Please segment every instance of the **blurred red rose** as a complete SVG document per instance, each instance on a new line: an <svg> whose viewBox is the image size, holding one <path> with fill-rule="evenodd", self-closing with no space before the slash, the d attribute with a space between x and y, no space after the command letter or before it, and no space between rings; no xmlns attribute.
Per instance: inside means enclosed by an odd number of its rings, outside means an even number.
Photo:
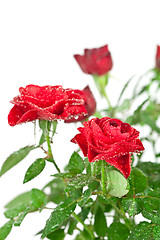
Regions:
<svg viewBox="0 0 160 240"><path fill-rule="evenodd" d="M81 132L75 136L71 141L79 145L84 155L88 157L89 162L92 162L100 160L105 160L106 162L120 170L120 172L124 175L125 179L129 177L131 169L131 153L140 151L144 150L142 143L138 138L139 136L139 132L127 123L123 123L120 119L112 119L108 117L100 118L95 118L83 123L84 127L77 128Z"/></svg>
<svg viewBox="0 0 160 240"><path fill-rule="evenodd" d="M84 55L74 55L75 58L81 68L84 73L101 76L107 74L111 69L113 64L112 61L111 55L108 49L108 46L106 45L104 46L99 48L89 49L85 49L84 51Z"/></svg>
<svg viewBox="0 0 160 240"><path fill-rule="evenodd" d="M160 46L158 45L157 46L156 60L156 67L160 72Z"/></svg>
<svg viewBox="0 0 160 240"><path fill-rule="evenodd" d="M29 85L24 88L20 86L19 90L20 94L11 101L14 105L10 111L8 117L8 121L9 125L14 126L18 124L38 119L49 120L53 120L62 119L66 122L73 122L82 120L94 113L96 106L95 100L88 86L86 94L86 88L83 90L63 89L62 86L45 86Z"/></svg>

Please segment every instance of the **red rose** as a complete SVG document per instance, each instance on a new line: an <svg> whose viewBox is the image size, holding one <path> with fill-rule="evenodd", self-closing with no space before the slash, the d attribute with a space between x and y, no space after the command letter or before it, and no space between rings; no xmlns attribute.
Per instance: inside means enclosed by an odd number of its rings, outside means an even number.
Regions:
<svg viewBox="0 0 160 240"><path fill-rule="evenodd" d="M142 143L138 138L139 136L139 132L127 123L123 123L120 119L112 119L108 117L100 118L95 118L83 123L84 127L77 128L81 132L75 136L71 141L79 145L84 155L88 157L89 162L92 162L100 160L104 160L111 165L112 165L121 171L125 178L129 177L131 169L131 153L140 151L144 150Z"/></svg>
<svg viewBox="0 0 160 240"><path fill-rule="evenodd" d="M156 67L160 72L160 46L157 45L157 49L156 58Z"/></svg>
<svg viewBox="0 0 160 240"><path fill-rule="evenodd" d="M16 97L11 101L14 105L9 113L8 118L9 125L14 126L18 124L38 119L49 120L53 120L62 119L66 122L70 122L79 121L84 119L90 115L95 111L95 107L96 105L95 100L88 86L87 88L88 90L86 95L86 88L83 90L63 89L62 86L45 86L29 85L24 88L22 87L19 89L20 95Z"/></svg>
<svg viewBox="0 0 160 240"><path fill-rule="evenodd" d="M107 74L111 69L113 64L112 61L111 55L108 49L108 46L106 45L100 48L88 49L86 49L84 51L84 55L74 55L75 58L81 68L84 73L95 75L99 75L98 76Z"/></svg>

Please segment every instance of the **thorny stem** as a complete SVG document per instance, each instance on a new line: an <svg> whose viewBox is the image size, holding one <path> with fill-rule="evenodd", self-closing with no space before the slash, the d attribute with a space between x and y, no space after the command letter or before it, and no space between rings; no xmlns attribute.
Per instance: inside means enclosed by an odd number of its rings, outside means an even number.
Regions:
<svg viewBox="0 0 160 240"><path fill-rule="evenodd" d="M73 212L72 214L77 221L81 223L87 232L89 233L93 240L94 238L95 240L95 237L93 233L89 227L80 219L78 215L77 215Z"/></svg>
<svg viewBox="0 0 160 240"><path fill-rule="evenodd" d="M105 163L106 162L102 161L102 165L101 174L101 186L103 194L105 194L106 190L106 181L105 176L106 178L105 167Z"/></svg>
<svg viewBox="0 0 160 240"><path fill-rule="evenodd" d="M48 158L51 158L54 165L58 172L60 173L60 170L55 161L53 157L51 146L50 138L49 135L49 131L47 131L46 134L46 138L48 149Z"/></svg>

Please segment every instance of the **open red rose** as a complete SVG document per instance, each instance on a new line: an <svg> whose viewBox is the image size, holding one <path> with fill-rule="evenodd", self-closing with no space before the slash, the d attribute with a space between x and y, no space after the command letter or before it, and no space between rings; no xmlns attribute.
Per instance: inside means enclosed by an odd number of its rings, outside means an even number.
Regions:
<svg viewBox="0 0 160 240"><path fill-rule="evenodd" d="M9 125L14 126L18 124L38 119L49 120L53 120L62 119L66 122L73 122L82 120L94 113L96 106L95 100L88 86L83 90L63 89L62 86L45 86L29 85L24 88L20 86L19 90L20 94L11 101L14 105L9 113L8 117L8 121Z"/></svg>
<svg viewBox="0 0 160 240"><path fill-rule="evenodd" d="M112 61L111 55L108 49L108 46L106 45L104 46L99 48L89 49L85 49L84 51L84 55L74 55L75 58L81 68L84 73L101 76L107 74L111 69L113 64Z"/></svg>
<svg viewBox="0 0 160 240"><path fill-rule="evenodd" d="M124 175L125 179L129 177L131 169L131 153L140 151L144 150L142 142L138 139L139 133L135 128L131 127L128 123L124 123L118 119L112 119L108 117L100 118L95 118L83 123L84 127L77 128L81 132L75 136L71 141L79 145L84 155L88 157L89 162L92 162L100 160L105 160L106 162L120 170L120 172Z"/></svg>
<svg viewBox="0 0 160 240"><path fill-rule="evenodd" d="M158 45L157 46L156 60L156 67L160 72L160 46Z"/></svg>

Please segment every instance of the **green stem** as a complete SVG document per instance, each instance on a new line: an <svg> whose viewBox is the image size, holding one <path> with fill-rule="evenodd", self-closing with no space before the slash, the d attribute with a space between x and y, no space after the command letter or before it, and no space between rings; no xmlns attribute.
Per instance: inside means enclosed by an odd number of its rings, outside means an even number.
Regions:
<svg viewBox="0 0 160 240"><path fill-rule="evenodd" d="M95 176L96 174L96 162L92 162L91 165L91 170L92 176Z"/></svg>
<svg viewBox="0 0 160 240"><path fill-rule="evenodd" d="M95 240L95 237L91 229L80 219L78 215L77 215L73 212L72 214L76 220L82 224L85 230L89 233L93 240L94 238Z"/></svg>
<svg viewBox="0 0 160 240"><path fill-rule="evenodd" d="M53 157L51 146L50 137L49 136L49 132L48 130L46 134L46 138L48 149L48 158L51 158L54 165L58 172L60 173L60 170L55 161Z"/></svg>
<svg viewBox="0 0 160 240"><path fill-rule="evenodd" d="M94 80L97 87L100 93L103 97L105 97L106 100L108 104L110 110L112 110L112 108L111 103L105 90L106 85L107 87L108 81L108 74L100 76L94 75L93 76Z"/></svg>
<svg viewBox="0 0 160 240"><path fill-rule="evenodd" d="M106 190L106 175L105 168L105 164L104 160L102 160L102 164L101 175L101 186L103 194L105 194Z"/></svg>

